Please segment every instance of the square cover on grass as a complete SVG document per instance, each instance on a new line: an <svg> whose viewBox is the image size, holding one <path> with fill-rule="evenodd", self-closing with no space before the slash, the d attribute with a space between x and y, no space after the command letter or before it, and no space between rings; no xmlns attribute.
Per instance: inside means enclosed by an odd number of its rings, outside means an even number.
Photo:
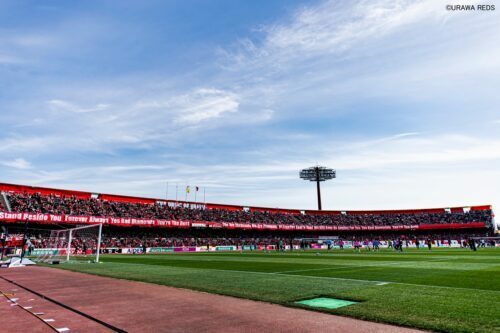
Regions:
<svg viewBox="0 0 500 333"><path fill-rule="evenodd" d="M322 298L317 298L306 300L298 301L294 303L305 305L312 307L319 307L323 308L334 309L354 304L358 303L356 302L343 300L331 298L321 297Z"/></svg>

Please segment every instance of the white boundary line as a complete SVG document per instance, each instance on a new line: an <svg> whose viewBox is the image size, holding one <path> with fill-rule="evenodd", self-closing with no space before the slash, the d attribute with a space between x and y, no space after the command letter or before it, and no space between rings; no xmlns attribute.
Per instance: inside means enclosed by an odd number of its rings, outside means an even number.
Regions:
<svg viewBox="0 0 500 333"><path fill-rule="evenodd" d="M417 284L400 282L386 281L370 280L356 279L346 278L330 277L326 277L306 275L300 275L288 274L273 272L259 272L253 271L233 270L211 269L194 268L190 268L190 269L202 271L206 270L224 272L229 272L242 273L264 275L270 275L285 276L299 278L308 278L330 280L340 280L377 285L393 284L414 286L421 287L426 287L444 289L464 290L484 292L489 292L500 293L500 291L494 290L489 290L473 288L457 287L443 286L433 285ZM181 268L185 268L183 267L170 266L168 267Z"/></svg>
<svg viewBox="0 0 500 333"><path fill-rule="evenodd" d="M395 262L394 261L387 263L383 264L361 265L340 265L335 267L325 268L312 269L298 270L275 272L276 273L285 273L306 272L310 271L329 270L341 268L353 268L353 270L360 270L366 268L380 267L383 268L387 266L398 265L405 262ZM444 259L436 259L432 260L418 261L419 263L436 262L442 261L455 260L456 259L451 259L448 258Z"/></svg>
<svg viewBox="0 0 500 333"><path fill-rule="evenodd" d="M340 265L335 267L334 267L311 269L296 270L282 271L274 272L272 273L279 274L283 274L300 272L317 271L328 270L344 268L351 268L358 267L360 266L344 265Z"/></svg>

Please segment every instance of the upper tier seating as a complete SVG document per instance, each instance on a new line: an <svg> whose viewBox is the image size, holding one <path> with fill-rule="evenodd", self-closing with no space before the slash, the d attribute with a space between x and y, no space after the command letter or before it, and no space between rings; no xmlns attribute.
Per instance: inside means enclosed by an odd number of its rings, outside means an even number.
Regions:
<svg viewBox="0 0 500 333"><path fill-rule="evenodd" d="M320 215L310 214L289 214L272 212L250 211L240 211L220 209L197 209L181 207L171 207L167 205L134 203L109 201L97 199L80 199L73 196L63 196L17 193L9 193L8 197L12 211L16 212L95 216L176 220L220 222L253 223L299 225L324 225L379 226L458 223L485 222L487 226L492 224L492 210L475 210L468 212L449 212L435 213L422 212L410 213L386 213L382 212L362 214L324 214Z"/></svg>

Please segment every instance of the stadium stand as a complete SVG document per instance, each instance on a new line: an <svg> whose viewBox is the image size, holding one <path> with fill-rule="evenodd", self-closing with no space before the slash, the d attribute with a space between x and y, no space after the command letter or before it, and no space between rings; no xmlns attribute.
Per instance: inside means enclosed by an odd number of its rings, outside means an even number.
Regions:
<svg viewBox="0 0 500 333"><path fill-rule="evenodd" d="M492 209L472 210L466 211L462 208L448 211L444 209L436 210L397 211L347 212L319 212L307 211L303 214L299 214L257 210L230 210L214 208L210 209L185 207L181 205L174 206L157 203L146 203L111 201L93 198L79 198L75 196L42 195L38 193L29 194L25 193L9 193L7 197L13 212L79 216L91 216L121 218L150 219L209 222L227 222L251 224L298 225L333 226L391 226L395 225L410 226L425 224L459 224L482 223L486 226L491 224Z"/></svg>
<svg viewBox="0 0 500 333"><path fill-rule="evenodd" d="M447 240L451 238L462 239L479 236L483 237L493 233L493 215L491 206L482 206L405 210L365 211L302 211L298 210L186 202L53 189L9 184L0 184L3 199L0 208L0 223L8 224L12 231L22 232L22 223L28 220L36 232L31 232L31 239L35 248L47 247L47 231L55 225L77 225L99 223L104 224L103 248L139 247L145 244L149 247L240 245L250 244L264 246L275 243L280 239L285 239L291 243L296 239L329 235L338 235L346 240L377 239L394 239L406 235L406 239L427 238Z"/></svg>

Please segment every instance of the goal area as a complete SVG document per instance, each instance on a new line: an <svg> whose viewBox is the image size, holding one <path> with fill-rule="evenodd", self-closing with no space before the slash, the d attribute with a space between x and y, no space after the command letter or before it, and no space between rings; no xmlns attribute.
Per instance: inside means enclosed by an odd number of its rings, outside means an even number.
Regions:
<svg viewBox="0 0 500 333"><path fill-rule="evenodd" d="M102 231L102 224L94 224L74 227L74 228L51 230L49 238L43 252L38 253L34 260L38 262L52 263L75 262L99 262L99 257L101 245Z"/></svg>

